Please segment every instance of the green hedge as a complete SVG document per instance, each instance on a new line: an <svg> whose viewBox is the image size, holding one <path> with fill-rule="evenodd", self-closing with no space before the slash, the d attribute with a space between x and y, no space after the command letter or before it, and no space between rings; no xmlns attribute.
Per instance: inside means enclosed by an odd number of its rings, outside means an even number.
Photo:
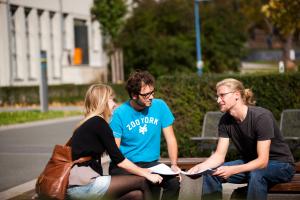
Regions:
<svg viewBox="0 0 300 200"><path fill-rule="evenodd" d="M39 90L38 86L27 86L19 87L0 87L0 106L21 105L32 105L39 104ZM84 101L84 97L86 92L89 85L77 85L68 84L64 85L57 85L48 87L48 99L49 103L53 103L72 104ZM124 85L120 84L114 84L110 86L112 86L117 95L117 101L121 102L127 99L127 94L124 89Z"/></svg>
<svg viewBox="0 0 300 200"><path fill-rule="evenodd" d="M202 126L203 117L207 111L219 110L215 98L215 84L222 79L230 77L236 78L242 81L246 88L251 88L255 95L258 106L264 107L272 111L276 119L279 120L281 111L284 109L300 108L300 73L299 73L279 75L281 74L261 75L206 75L200 78L196 76L164 77L160 78L157 83L158 92L156 96L163 98L168 104L172 110L176 118L174 126L175 132L179 145L179 155L187 157L196 156L203 156L203 152L199 152L197 149L197 144L188 139L192 136L200 135ZM166 147L163 146L162 151L164 156L166 156Z"/></svg>
<svg viewBox="0 0 300 200"><path fill-rule="evenodd" d="M179 156L191 157L192 156L203 156L202 152L198 152L196 143L192 142L189 137L200 135L202 126L203 117L207 111L219 110L215 98L215 84L222 79L230 77L236 78L242 81L247 88L252 88L254 92L257 101L257 105L264 107L270 110L274 113L276 119L279 120L281 111L287 109L300 108L300 73L294 73L292 74L244 75L204 75L200 78L197 76L168 76L162 77L157 80L157 97L165 100L170 107L176 118L174 126L175 133L179 144ZM38 87L9 87L0 89L0 104L10 105L13 104L38 104ZM88 85L63 85L59 86L49 86L49 102L60 102L66 104L82 101ZM117 100L120 102L125 101L128 97L123 85L112 85L117 95ZM162 150L162 155L167 156L166 147L163 143Z"/></svg>

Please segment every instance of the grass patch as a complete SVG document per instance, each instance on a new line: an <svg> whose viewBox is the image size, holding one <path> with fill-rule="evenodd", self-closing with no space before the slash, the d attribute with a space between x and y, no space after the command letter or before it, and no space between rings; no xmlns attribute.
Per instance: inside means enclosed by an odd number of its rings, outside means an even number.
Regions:
<svg viewBox="0 0 300 200"><path fill-rule="evenodd" d="M82 115L82 112L78 111L54 111L42 112L38 110L31 110L29 111L24 111L4 112L0 112L0 126L3 125L15 124L41 120L49 119L60 118L71 116Z"/></svg>

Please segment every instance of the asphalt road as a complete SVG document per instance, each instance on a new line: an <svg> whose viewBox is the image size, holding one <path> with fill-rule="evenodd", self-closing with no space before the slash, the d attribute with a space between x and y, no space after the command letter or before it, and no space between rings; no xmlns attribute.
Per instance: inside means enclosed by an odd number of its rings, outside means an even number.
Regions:
<svg viewBox="0 0 300 200"><path fill-rule="evenodd" d="M0 127L0 192L32 180L37 178L37 177L42 171L50 157L52 151L55 144L65 144L71 136L75 126L81 118L80 116L67 118L35 122L19 125Z"/></svg>

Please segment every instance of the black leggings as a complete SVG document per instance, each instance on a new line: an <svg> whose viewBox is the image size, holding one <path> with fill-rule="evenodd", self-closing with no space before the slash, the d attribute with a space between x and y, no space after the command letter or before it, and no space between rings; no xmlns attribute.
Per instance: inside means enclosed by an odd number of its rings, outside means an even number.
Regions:
<svg viewBox="0 0 300 200"><path fill-rule="evenodd" d="M149 182L149 185L152 196L152 198L156 200L160 199L160 193L162 187L163 191L161 199L164 200L177 200L179 195L180 185L178 178L174 176L163 176L163 180L161 184L153 184ZM127 175L130 173L118 167L111 162L109 168L109 174L112 175ZM148 168L156 165L160 163L155 161L151 162L137 163L134 163L140 167L144 168Z"/></svg>
<svg viewBox="0 0 300 200"><path fill-rule="evenodd" d="M111 182L107 191L105 195L105 199L108 198L122 200L147 200L151 199L151 194L148 185L147 180L143 177L132 175L117 175L115 176L111 176Z"/></svg>

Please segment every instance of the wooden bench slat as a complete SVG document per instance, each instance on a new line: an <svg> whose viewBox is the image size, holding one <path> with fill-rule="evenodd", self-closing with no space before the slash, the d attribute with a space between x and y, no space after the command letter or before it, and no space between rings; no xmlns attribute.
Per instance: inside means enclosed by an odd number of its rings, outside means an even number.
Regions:
<svg viewBox="0 0 300 200"><path fill-rule="evenodd" d="M191 137L190 139L194 141L217 141L218 139L218 137Z"/></svg>
<svg viewBox="0 0 300 200"><path fill-rule="evenodd" d="M295 167L296 173L300 173L300 161L295 163Z"/></svg>
<svg viewBox="0 0 300 200"><path fill-rule="evenodd" d="M294 183L296 182L288 182L290 183L278 184L276 185L269 190L269 192L279 193L296 192L300 192L300 182Z"/></svg>
<svg viewBox="0 0 300 200"><path fill-rule="evenodd" d="M183 170L189 169L197 164L198 164L206 160L208 158L206 157L191 157L187 158L178 158L177 163L178 167L179 167ZM163 163L167 165L171 165L170 159L168 158L162 158L159 160L162 164Z"/></svg>
<svg viewBox="0 0 300 200"><path fill-rule="evenodd" d="M269 191L271 193L300 193L300 162L296 162L298 163L295 163L296 174L294 176L291 181L287 183L283 183L277 184L270 188Z"/></svg>

